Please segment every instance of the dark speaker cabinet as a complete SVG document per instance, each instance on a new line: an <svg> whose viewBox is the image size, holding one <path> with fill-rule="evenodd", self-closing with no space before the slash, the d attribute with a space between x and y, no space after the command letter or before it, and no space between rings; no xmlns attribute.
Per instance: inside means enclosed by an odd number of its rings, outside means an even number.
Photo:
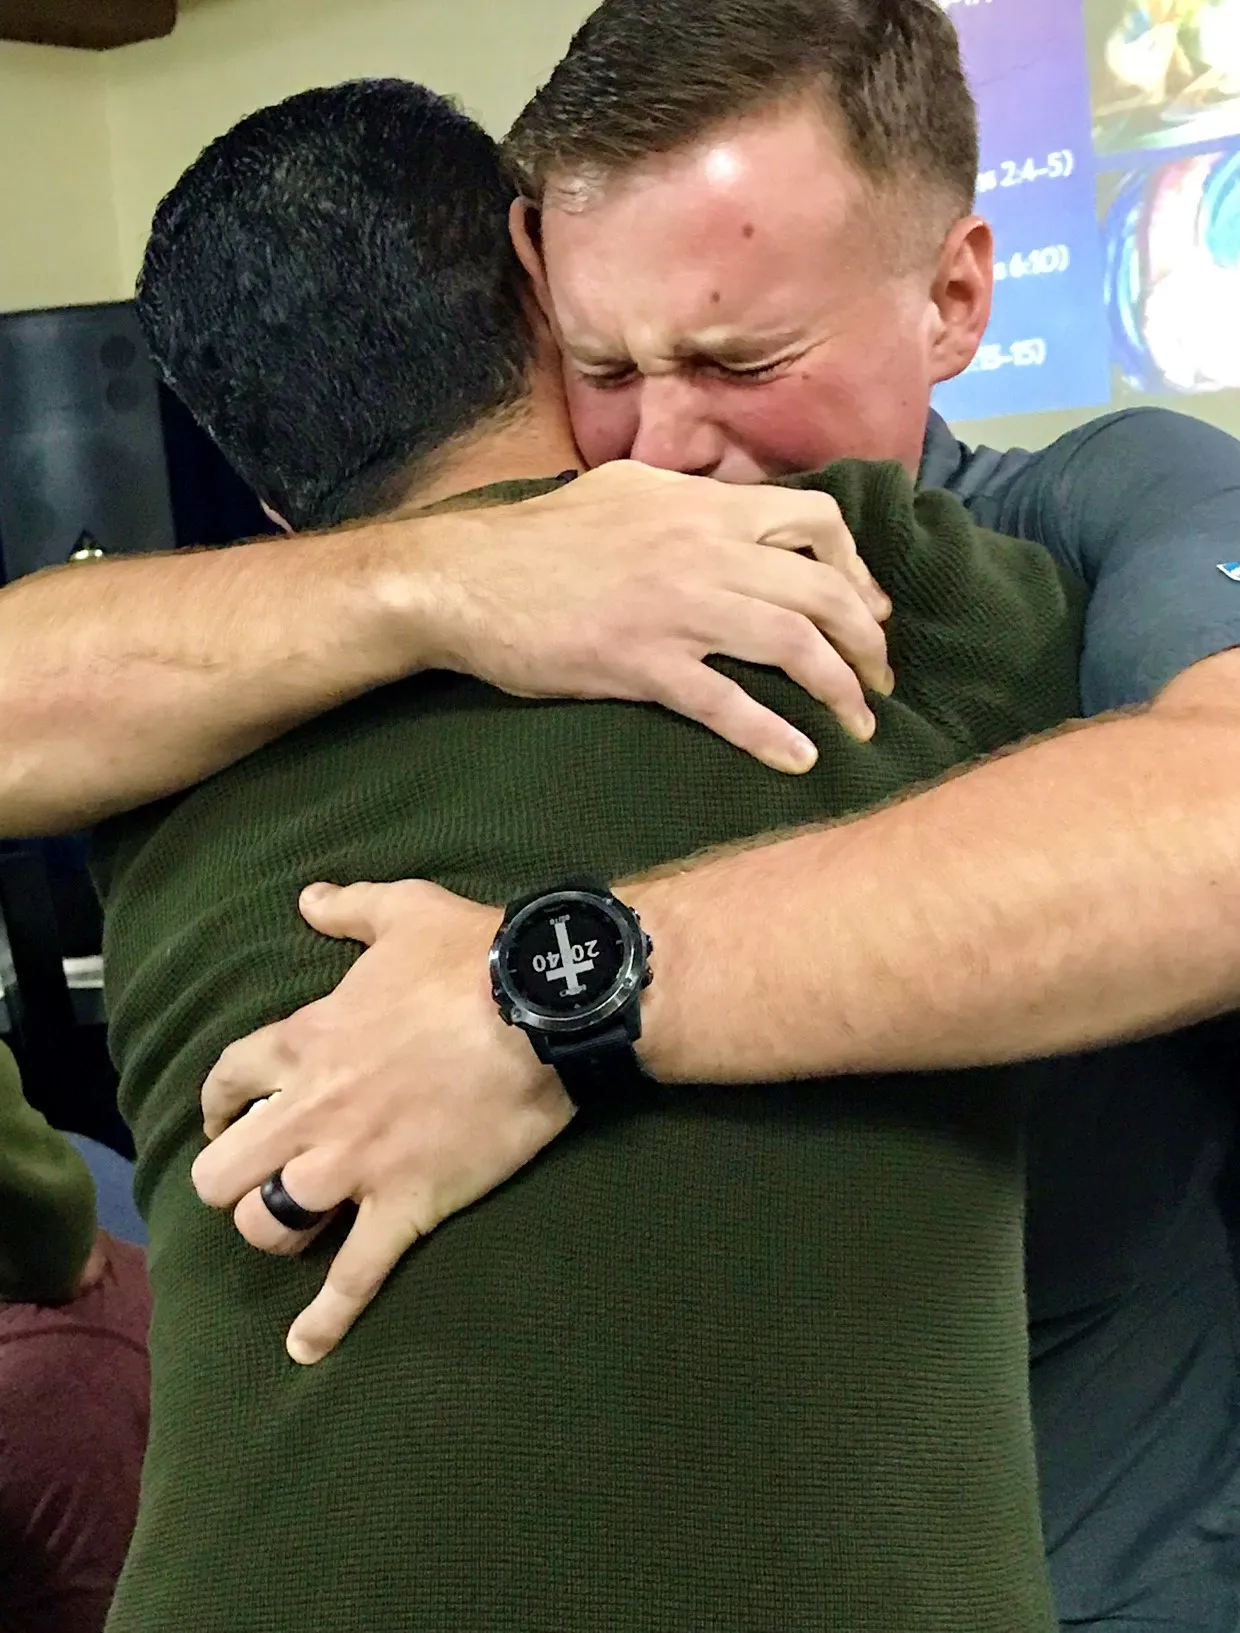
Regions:
<svg viewBox="0 0 1240 1633"><path fill-rule="evenodd" d="M0 546L7 580L67 560L79 549L96 543L106 554L172 549L176 539L156 376L130 303L19 313L0 317Z"/></svg>
<svg viewBox="0 0 1240 1633"><path fill-rule="evenodd" d="M156 380L131 302L0 315L0 583L67 560L79 549L94 544L108 554L223 545L273 532L254 495L170 391Z"/></svg>

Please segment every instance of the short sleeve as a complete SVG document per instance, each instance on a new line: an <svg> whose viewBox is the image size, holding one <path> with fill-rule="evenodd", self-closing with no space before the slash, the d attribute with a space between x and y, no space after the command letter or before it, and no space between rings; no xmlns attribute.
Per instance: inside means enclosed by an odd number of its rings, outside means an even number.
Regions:
<svg viewBox="0 0 1240 1633"><path fill-rule="evenodd" d="M1240 585L1219 568L1240 558L1240 441L1189 416L1161 409L1133 409L1102 418L1062 438L1023 466L985 522L999 531L1038 541L1085 580L1091 591L1081 675L1083 709L1088 714L1149 702L1173 678L1199 661L1240 644Z"/></svg>

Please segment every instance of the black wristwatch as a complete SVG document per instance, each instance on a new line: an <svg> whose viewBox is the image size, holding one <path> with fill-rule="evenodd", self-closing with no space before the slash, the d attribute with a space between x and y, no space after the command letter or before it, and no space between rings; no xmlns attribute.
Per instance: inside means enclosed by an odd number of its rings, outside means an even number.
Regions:
<svg viewBox="0 0 1240 1633"><path fill-rule="evenodd" d="M510 904L489 956L492 990L503 1020L525 1031L540 1059L556 1068L571 1099L580 1107L607 1103L641 1076L633 1046L641 1034L640 996L653 977L650 964L651 943L635 913L598 882L586 879L528 895Z"/></svg>

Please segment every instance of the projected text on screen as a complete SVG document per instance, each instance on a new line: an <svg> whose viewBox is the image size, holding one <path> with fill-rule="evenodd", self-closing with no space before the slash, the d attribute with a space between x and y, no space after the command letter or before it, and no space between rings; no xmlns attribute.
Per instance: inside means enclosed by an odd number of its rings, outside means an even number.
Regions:
<svg viewBox="0 0 1240 1633"><path fill-rule="evenodd" d="M963 419L1109 405L1135 393L1187 393L1240 387L1240 46L1240 0L940 0L957 26L983 122L977 209L990 220L996 236L995 299L991 326L969 371L937 392L936 405L948 418Z"/></svg>

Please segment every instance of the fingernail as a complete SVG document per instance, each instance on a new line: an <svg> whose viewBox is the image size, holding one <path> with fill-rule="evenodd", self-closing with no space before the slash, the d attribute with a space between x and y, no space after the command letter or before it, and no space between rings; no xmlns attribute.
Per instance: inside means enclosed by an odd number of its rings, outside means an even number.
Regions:
<svg viewBox="0 0 1240 1633"><path fill-rule="evenodd" d="M330 885L323 883L313 883L304 888L300 900L310 905L324 898L331 889Z"/></svg>
<svg viewBox="0 0 1240 1633"><path fill-rule="evenodd" d="M816 745L804 735L796 734L790 743L790 757L794 769L799 772L808 771L814 766L818 758L818 751Z"/></svg>
<svg viewBox="0 0 1240 1633"><path fill-rule="evenodd" d="M896 684L896 678L892 669L888 666L884 671L880 685L876 689L883 697L890 697L894 692Z"/></svg>
<svg viewBox="0 0 1240 1633"><path fill-rule="evenodd" d="M848 729L860 742L868 742L873 736L876 730L876 718L867 710L854 716Z"/></svg>
<svg viewBox="0 0 1240 1633"><path fill-rule="evenodd" d="M306 1366L314 1364L318 1357L309 1344L295 1334L290 1333L286 1343L287 1351L291 1359L300 1365Z"/></svg>

